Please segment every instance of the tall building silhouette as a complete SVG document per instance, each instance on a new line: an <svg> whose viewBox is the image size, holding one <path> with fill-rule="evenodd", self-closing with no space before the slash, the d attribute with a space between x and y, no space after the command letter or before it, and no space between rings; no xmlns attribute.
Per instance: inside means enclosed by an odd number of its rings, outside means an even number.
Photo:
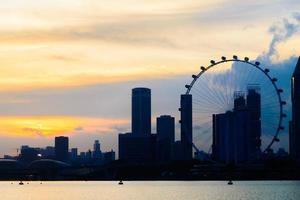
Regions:
<svg viewBox="0 0 300 200"><path fill-rule="evenodd" d="M181 95L180 108L181 114L181 118L180 123L181 121L181 142L183 153L183 158L186 160L191 160L193 155L192 142L193 137L192 136L192 95L190 94L183 94L185 95Z"/></svg>
<svg viewBox="0 0 300 200"><path fill-rule="evenodd" d="M71 159L72 161L76 160L78 157L78 148L72 148L71 151L71 155L70 153Z"/></svg>
<svg viewBox="0 0 300 200"><path fill-rule="evenodd" d="M213 115L213 144L212 149L213 157L215 160L227 163L232 163L230 162L239 163L247 161L247 135L249 135L249 131L250 119L249 113L246 108L246 103L245 96L244 92L234 92L234 106L233 111L227 111L226 113L216 114Z"/></svg>
<svg viewBox="0 0 300 200"><path fill-rule="evenodd" d="M150 135L151 133L151 90L147 88L136 88L132 89L132 133L136 135Z"/></svg>
<svg viewBox="0 0 300 200"><path fill-rule="evenodd" d="M102 159L102 155L101 148L99 140L95 140L93 148L93 158L98 160L101 159Z"/></svg>
<svg viewBox="0 0 300 200"><path fill-rule="evenodd" d="M260 87L257 85L249 85L248 87L247 102L247 110L249 111L251 119L250 130L250 134L248 140L248 147L249 159L250 161L254 161L260 159L261 151L261 102Z"/></svg>
<svg viewBox="0 0 300 200"><path fill-rule="evenodd" d="M243 163L251 161L255 161L259 159L260 153L260 146L261 126L260 115L261 103L259 91L259 86L249 86L248 88L247 99L245 99L245 92L234 92L234 107L232 111L228 111L225 113L217 114L213 114L213 136L212 155L215 160L220 161L227 163Z"/></svg>
<svg viewBox="0 0 300 200"><path fill-rule="evenodd" d="M60 136L59 137L55 137L55 156L57 160L66 162L67 160L68 162L68 157L69 141L68 137Z"/></svg>
<svg viewBox="0 0 300 200"><path fill-rule="evenodd" d="M119 159L124 160L131 162L145 162L154 161L155 157L155 151L156 135L151 134L151 90L147 88L133 88L132 91L132 133L120 134L118 139L119 143Z"/></svg>
<svg viewBox="0 0 300 200"><path fill-rule="evenodd" d="M299 163L300 163L300 56L299 58L294 71L291 82L291 88L292 108L292 121L290 126L291 130L290 131L290 151L291 157Z"/></svg>
<svg viewBox="0 0 300 200"><path fill-rule="evenodd" d="M245 110L246 106L246 103L245 96L244 92L240 91L236 91L235 93L234 91L234 110L237 111Z"/></svg>
<svg viewBox="0 0 300 200"><path fill-rule="evenodd" d="M175 132L175 118L168 115L163 115L157 118L157 126L156 151L156 156L158 161L170 161L172 156L172 148L174 144Z"/></svg>
<svg viewBox="0 0 300 200"><path fill-rule="evenodd" d="M24 162L28 162L28 163L38 159L38 153L39 153L37 149L35 148L29 147L28 145L25 145L21 146L20 152L19 159Z"/></svg>

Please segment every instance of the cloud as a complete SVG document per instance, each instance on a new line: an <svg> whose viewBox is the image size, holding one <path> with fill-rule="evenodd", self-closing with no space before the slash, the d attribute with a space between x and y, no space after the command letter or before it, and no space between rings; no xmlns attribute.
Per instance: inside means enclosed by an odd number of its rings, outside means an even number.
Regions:
<svg viewBox="0 0 300 200"><path fill-rule="evenodd" d="M75 131L79 131L79 132L84 130L83 127L77 127L73 130Z"/></svg>
<svg viewBox="0 0 300 200"><path fill-rule="evenodd" d="M201 148L208 150L210 146L205 143L207 134L206 127L211 128L211 114L216 113L222 113L232 109L233 95L234 91L242 91L246 92L248 84L259 84L262 96L262 114L263 148L268 145L277 129L279 117L279 101L274 87L264 74L252 67L248 68L244 63L235 63L214 67L210 72L204 75L206 77L198 79L195 85L196 89L192 90L193 97L195 97L195 117L194 121L199 123L194 127L195 139L201 134L198 144ZM300 30L300 13L295 13L289 18L285 18L278 23L273 25L269 28L269 32L273 35L267 51L257 56L252 62L256 61L260 61L261 67L270 69L269 76L278 78L277 86L285 92L281 94L282 99L288 103L284 108L284 112L288 117L283 122L285 130L280 132L279 136L281 143L275 143L272 147L276 149L283 147L288 150L288 123L291 118L291 78L299 56L291 54L285 60L279 60L278 58L281 52L278 52L277 47L283 43L287 42L292 38L298 35Z"/></svg>
<svg viewBox="0 0 300 200"><path fill-rule="evenodd" d="M284 18L281 22L270 27L269 31L272 35L272 39L271 41L268 49L263 55L259 56L259 59L264 59L271 60L273 56L278 58L277 45L280 43L286 42L289 39L294 35L299 33L300 29L300 13L294 13L291 18L291 19Z"/></svg>
<svg viewBox="0 0 300 200"><path fill-rule="evenodd" d="M59 135L71 135L78 131L82 132L82 131L86 134L94 134L111 133L115 131L115 126L124 126L128 124L128 120L124 119L119 119L99 118L67 116L0 116L0 136L13 137L51 137Z"/></svg>
<svg viewBox="0 0 300 200"><path fill-rule="evenodd" d="M6 121L2 118L2 123L11 130L2 130L2 138L17 137L14 141L7 139L14 146L24 143L45 145L49 143L51 137L57 134L72 134L72 142L76 140L76 145L87 147L93 139L100 138L107 147L112 146L116 147L117 133L129 131L130 107L130 91L133 86L144 86L152 88L153 116L168 114L178 117L179 95L185 91L184 85L191 79L190 75L199 70L199 65L212 57L218 57L235 52L255 58L268 44L268 34L272 34L272 42L266 53L273 58L281 44L291 40L298 32L299 14L295 14L270 28L270 32L265 32L265 28L276 17L280 18L300 7L298 1L280 1L272 2L265 0L259 2L249 1L199 1L195 0L183 1L179 0L159 1L116 1L101 2L97 1L55 1L39 2L28 0L24 4L13 0L1 3L0 10L1 71L0 80L0 114L10 120ZM258 57L263 65L271 66L271 74L279 79L278 83L285 91L289 91L289 79L296 57L285 60L279 60L274 63L269 59L263 60L263 54ZM55 131L36 127L31 124L24 126L14 124L7 126L8 122L24 122L27 115L48 116L49 120L43 119L42 124L55 127ZM81 118L124 119L127 123L112 124L103 121L85 120ZM64 129L58 125L64 118L52 119L54 115L67 116ZM36 116L30 122L36 122ZM8 115L15 116L10 119Z"/></svg>

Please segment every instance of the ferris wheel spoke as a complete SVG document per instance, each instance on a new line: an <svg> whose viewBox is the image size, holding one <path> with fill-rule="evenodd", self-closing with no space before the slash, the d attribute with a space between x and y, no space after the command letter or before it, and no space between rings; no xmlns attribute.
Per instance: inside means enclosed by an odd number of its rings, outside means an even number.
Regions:
<svg viewBox="0 0 300 200"><path fill-rule="evenodd" d="M278 134L279 130L279 126L283 125L281 112L282 106L276 88L271 80L266 75L261 67L245 62L238 60L237 62L233 61L224 64L233 63L232 65L224 67L223 63L216 64L204 71L200 75L193 83L190 88L189 93L193 95L193 135L193 141L200 145L201 149L205 148L210 149L212 142L212 132L213 114L218 114L225 113L229 110L233 111L234 103L234 92L239 91L244 91L246 103L249 88L258 86L260 95L260 101L261 112L260 116L261 124L261 130L262 148L267 147L272 141L275 134Z"/></svg>
<svg viewBox="0 0 300 200"><path fill-rule="evenodd" d="M202 103L203 107L204 106L212 105L222 107L222 106L223 105L218 102L213 101L213 99L209 99L211 98L205 95L201 95L201 97L199 94L198 98L194 98L193 101L194 102Z"/></svg>
<svg viewBox="0 0 300 200"><path fill-rule="evenodd" d="M195 100L193 100L193 104L200 106L198 107L202 106L201 109L198 110L210 110L214 111L212 110L217 110L222 109L222 106L218 104L206 103L208 104L203 103L203 101ZM196 109L198 109L197 107Z"/></svg>
<svg viewBox="0 0 300 200"><path fill-rule="evenodd" d="M228 71L225 71L223 75L223 84L222 85L226 93L226 102L229 107L230 103L230 99L231 99L228 93L228 87L225 87L229 84L226 84L227 79L226 81L225 77L225 73L226 75Z"/></svg>
<svg viewBox="0 0 300 200"><path fill-rule="evenodd" d="M210 83L207 81L201 84L204 84L207 86L202 88L204 90L202 91L197 91L201 93L201 92L206 94L211 100L213 102L217 100L218 100L218 103L221 104L222 104L222 100L221 102L220 99L216 98L216 96L212 89L211 90ZM202 83L198 83L200 84Z"/></svg>
<svg viewBox="0 0 300 200"><path fill-rule="evenodd" d="M218 73L216 76L215 80L214 78L214 85L217 86L219 92L218 92L220 95L223 101L223 103L228 104L228 97L226 95L226 90L224 86L225 86L225 82L224 73Z"/></svg>
<svg viewBox="0 0 300 200"><path fill-rule="evenodd" d="M208 102L212 103L215 102L214 97L212 96L210 91L203 91L206 90L208 89L206 88L203 89L205 90L201 91L199 90L195 88L196 89L194 89L197 94L206 98Z"/></svg>
<svg viewBox="0 0 300 200"><path fill-rule="evenodd" d="M201 101L205 100L204 101L203 103L202 101L202 106L216 106L220 108L222 108L223 107L221 103L215 101L209 97L205 95L203 95L198 98L193 98L193 102L196 102L201 105ZM203 104L205 103L209 105L207 105Z"/></svg>
<svg viewBox="0 0 300 200"><path fill-rule="evenodd" d="M215 88L215 85L212 81L208 80L205 81L208 83L207 85L208 90L209 88L212 92L215 96L216 97L217 97L221 105L224 105L224 99L222 99L222 98L218 92L217 93L215 89L210 89L212 87L213 85Z"/></svg>

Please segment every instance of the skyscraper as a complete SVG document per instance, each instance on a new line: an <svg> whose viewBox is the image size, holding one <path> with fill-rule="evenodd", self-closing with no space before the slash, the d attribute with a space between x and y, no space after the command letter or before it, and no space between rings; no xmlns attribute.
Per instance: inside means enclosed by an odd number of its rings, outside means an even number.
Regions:
<svg viewBox="0 0 300 200"><path fill-rule="evenodd" d="M213 138L212 151L212 155L213 159L217 161L228 162L232 162L234 159L234 150L233 146L234 142L233 127L233 112L231 111L227 111L229 112L218 114L213 114Z"/></svg>
<svg viewBox="0 0 300 200"><path fill-rule="evenodd" d="M55 156L57 160L66 162L67 160L68 162L68 153L69 145L69 141L68 137L60 136L59 137L55 137Z"/></svg>
<svg viewBox="0 0 300 200"><path fill-rule="evenodd" d="M124 134L119 134L119 159L124 160L131 162L150 162L154 161L155 155L155 149L156 135L151 134L151 90L147 88L133 88L132 91L132 132Z"/></svg>
<svg viewBox="0 0 300 200"><path fill-rule="evenodd" d="M132 90L132 133L135 135L141 135L146 136L151 134L151 90L147 88L135 88L133 89Z"/></svg>
<svg viewBox="0 0 300 200"><path fill-rule="evenodd" d="M236 91L235 93L234 91L234 110L236 111L240 110L244 110L246 107L246 103L245 96L244 92L240 91Z"/></svg>
<svg viewBox="0 0 300 200"><path fill-rule="evenodd" d="M101 148L99 140L95 140L94 145L93 154L93 158L99 160L103 159L102 158L102 155Z"/></svg>
<svg viewBox="0 0 300 200"><path fill-rule="evenodd" d="M190 94L183 94L185 95L181 95L181 99L180 103L181 105L180 109L181 113L181 141L183 152L183 156L185 160L191 160L193 155L192 142L193 137L192 136L192 95Z"/></svg>
<svg viewBox="0 0 300 200"><path fill-rule="evenodd" d="M172 147L174 143L175 131L175 118L168 115L163 115L157 118L157 140L156 138L157 147L156 151L157 151L156 155L158 161L167 161L171 160L172 152Z"/></svg>
<svg viewBox="0 0 300 200"><path fill-rule="evenodd" d="M245 94L242 92L234 92L234 107L233 111L229 111L225 113L217 114L213 114L213 138L212 155L215 160L220 161L227 163L241 163L258 160L260 153L260 139L261 133L260 110L260 95L257 91L258 88L248 87L247 102L246 104Z"/></svg>
<svg viewBox="0 0 300 200"><path fill-rule="evenodd" d="M248 143L248 147L249 161L254 161L259 159L261 154L261 106L261 102L260 87L257 85L249 85L248 87L247 102L247 110L249 111L251 119L250 130L248 140L247 138Z"/></svg>
<svg viewBox="0 0 300 200"><path fill-rule="evenodd" d="M71 160L73 161L77 159L78 157L78 149L76 148L72 148L71 151Z"/></svg>
<svg viewBox="0 0 300 200"><path fill-rule="evenodd" d="M300 163L300 56L299 58L295 68L292 78L291 84L291 88L292 108L292 119L290 135L290 151L291 157L299 163Z"/></svg>

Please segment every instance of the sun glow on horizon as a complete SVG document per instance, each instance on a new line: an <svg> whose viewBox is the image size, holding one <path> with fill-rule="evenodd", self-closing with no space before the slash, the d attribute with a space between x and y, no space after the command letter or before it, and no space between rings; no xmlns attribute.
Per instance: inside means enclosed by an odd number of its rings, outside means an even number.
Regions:
<svg viewBox="0 0 300 200"><path fill-rule="evenodd" d="M87 133L102 133L116 131L114 127L117 126L123 126L128 124L128 120L124 119L117 119L95 118L82 117L60 116L24 116L26 117L18 116L0 116L0 136L21 137L51 137L59 135L70 135L76 132Z"/></svg>
<svg viewBox="0 0 300 200"><path fill-rule="evenodd" d="M139 86L152 88L153 105L152 122L160 114L169 114L179 119L178 109L180 93L185 91L184 85L192 81L192 74L198 74L201 66L208 67L211 60L220 61L223 55L229 59L235 54L241 58L247 57L254 60L272 50L274 60L267 65L275 64L294 55L300 54L300 12L298 23L287 25L294 12L299 13L300 5L296 0L286 1L274 1L264 0L260 1L216 0L207 1L191 0L111 0L107 1L91 0L10 0L1 2L0 9L0 137L6 138L0 148L0 154L10 148L25 143L40 145L50 141L50 137L61 135L71 135L74 143L78 142L78 146L83 146L94 139L98 139L117 149L117 133L130 131L130 89ZM231 64L225 65L221 68L210 69L208 73L225 73L231 68ZM279 24L278 31L270 31ZM290 28L290 32L284 30Z"/></svg>

